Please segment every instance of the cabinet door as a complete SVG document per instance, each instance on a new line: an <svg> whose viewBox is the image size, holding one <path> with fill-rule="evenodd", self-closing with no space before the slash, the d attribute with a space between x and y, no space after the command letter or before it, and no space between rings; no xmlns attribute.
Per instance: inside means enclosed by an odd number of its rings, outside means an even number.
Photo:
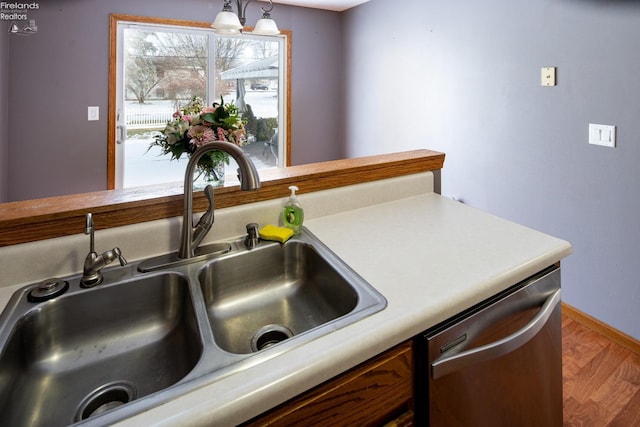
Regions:
<svg viewBox="0 0 640 427"><path fill-rule="evenodd" d="M294 425L345 426L380 425L410 411L413 395L413 359L411 342L406 342L297 397L246 423L245 426Z"/></svg>

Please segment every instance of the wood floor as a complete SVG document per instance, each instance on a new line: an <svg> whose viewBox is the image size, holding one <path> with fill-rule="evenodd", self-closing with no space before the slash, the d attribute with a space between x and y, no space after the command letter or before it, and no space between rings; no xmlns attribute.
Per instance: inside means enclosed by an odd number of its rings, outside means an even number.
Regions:
<svg viewBox="0 0 640 427"><path fill-rule="evenodd" d="M614 342L597 332L568 317L563 315L563 384L564 406L564 426L609 427L607 426L624 427L640 426L640 354L633 352Z"/></svg>

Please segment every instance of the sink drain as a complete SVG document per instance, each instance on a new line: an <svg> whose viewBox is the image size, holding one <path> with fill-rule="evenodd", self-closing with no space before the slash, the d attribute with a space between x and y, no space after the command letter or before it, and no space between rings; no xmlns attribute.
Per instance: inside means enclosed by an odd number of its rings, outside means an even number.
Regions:
<svg viewBox="0 0 640 427"><path fill-rule="evenodd" d="M294 335L290 329L281 325L267 325L256 332L253 337L251 343L251 347L254 352L262 350L270 347L281 342Z"/></svg>
<svg viewBox="0 0 640 427"><path fill-rule="evenodd" d="M116 381L102 386L90 393L82 402L76 412L75 421L78 422L103 413L109 410L125 404L133 400L137 397L137 391L135 387L132 383L125 381Z"/></svg>

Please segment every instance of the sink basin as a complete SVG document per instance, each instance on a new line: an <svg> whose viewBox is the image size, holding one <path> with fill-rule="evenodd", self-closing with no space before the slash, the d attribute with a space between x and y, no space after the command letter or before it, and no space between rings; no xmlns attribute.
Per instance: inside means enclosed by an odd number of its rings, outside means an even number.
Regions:
<svg viewBox="0 0 640 427"><path fill-rule="evenodd" d="M30 306L15 324L0 354L0 425L20 425L41 426L68 425L171 386L187 375L196 364L203 351L186 277L173 273L164 273L74 293L72 289L61 297L38 304L28 303L24 294L18 303Z"/></svg>
<svg viewBox="0 0 640 427"><path fill-rule="evenodd" d="M290 241L283 245L276 243L264 244L258 248L211 262L201 271L200 281L212 328L217 344L226 351L233 353L249 353L261 350L290 337L297 335L348 313L357 306L359 295L346 277L311 245L300 241Z"/></svg>
<svg viewBox="0 0 640 427"><path fill-rule="evenodd" d="M104 282L87 290L80 286L81 274L30 285L15 292L0 316L0 426L62 426L72 424L107 426L176 398L194 389L239 372L384 309L386 300L303 226L302 234L285 243L261 242L251 250L245 248L242 237L227 244L229 250L173 263L170 256L120 267L113 266L104 269Z"/></svg>

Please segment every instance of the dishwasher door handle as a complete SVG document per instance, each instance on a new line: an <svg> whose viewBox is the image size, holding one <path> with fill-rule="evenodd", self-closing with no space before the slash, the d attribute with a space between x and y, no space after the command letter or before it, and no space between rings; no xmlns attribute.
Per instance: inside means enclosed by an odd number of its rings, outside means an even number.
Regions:
<svg viewBox="0 0 640 427"><path fill-rule="evenodd" d="M560 303L561 297L561 290L559 289L552 294L547 299L540 310L532 320L519 330L504 338L488 344L447 357L443 355L431 364L431 375L434 380L456 371L460 370L468 366L489 360L494 359L509 353L519 348L525 344L531 339L544 327L556 306Z"/></svg>

